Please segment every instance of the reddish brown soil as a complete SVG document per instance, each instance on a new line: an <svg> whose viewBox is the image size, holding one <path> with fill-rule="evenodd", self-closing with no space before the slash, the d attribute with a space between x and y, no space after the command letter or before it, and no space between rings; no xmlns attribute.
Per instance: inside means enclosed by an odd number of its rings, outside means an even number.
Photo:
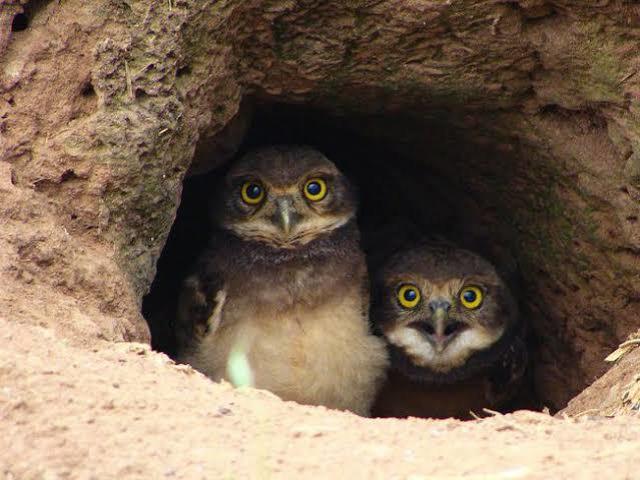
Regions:
<svg viewBox="0 0 640 480"><path fill-rule="evenodd" d="M574 416L587 415L602 415L611 416L631 413L636 415L640 414L640 348L636 347L618 361L617 365L596 381L575 398L570 401L568 406L560 413Z"/></svg>
<svg viewBox="0 0 640 480"><path fill-rule="evenodd" d="M453 420L424 420L364 419L351 414L283 402L264 391L234 390L230 386L214 384L188 367L175 365L166 356L151 352L144 344L101 344L91 351L74 347L48 330L0 319L0 472L6 479L73 478L320 478L474 479L635 478L640 452L640 417L607 419L584 417L576 420L556 419L540 413L523 412L466 423Z"/></svg>
<svg viewBox="0 0 640 480"><path fill-rule="evenodd" d="M637 478L640 453L640 352L632 351L565 409L574 419L523 412L476 421L376 420L283 402L264 392L238 391L214 383L143 346L150 336L139 310L174 218L187 169L205 170L231 156L244 132L243 122L217 136L238 111L243 96L322 107L327 114L347 112L360 130L434 171L410 170L418 182L432 174L452 191L465 218L480 218L496 244L514 243L526 283L526 299L538 345L534 353L536 385L543 401L558 408L609 368L602 359L640 325L640 231L638 224L640 193L638 7L637 2L552 0L416 2L412 1L336 2L149 0L42 1L10 0L0 4L0 478L332 478ZM29 28L11 33L12 19L26 4ZM390 116L365 124L356 116L368 112ZM427 123L398 123L393 114L404 113ZM593 415L628 414L614 419Z"/></svg>
<svg viewBox="0 0 640 480"><path fill-rule="evenodd" d="M16 323L26 323L50 328L77 345L90 345L99 340L148 340L148 331L138 309L138 305L125 278L110 259L113 249L71 235L64 223L60 223L51 204L34 189L15 186L10 164L0 161L0 315ZM75 199L72 203L79 205L81 200Z"/></svg>
<svg viewBox="0 0 640 480"><path fill-rule="evenodd" d="M362 135L364 144L379 140L391 151L426 168L408 169L401 190L416 193L411 204L424 206L418 217L444 215L439 225L464 227L461 236L477 236L515 256L526 286L526 304L534 333L540 338L535 354L535 382L542 402L559 409L607 369L600 360L639 325L640 307L639 150L640 59L637 47L639 4L625 1L579 2L568 0L425 2L390 0L354 5L350 2L139 0L135 2L67 0L63 1L10 0L0 5L0 180L9 191L0 192L0 217L11 224L10 230L0 232L1 278L6 290L0 305L15 304L16 320L31 315L57 331L86 332L74 339L148 340L144 323L138 312L173 221L187 170L201 172L221 163L237 149L250 118L230 124L243 101L302 105L320 109L330 122ZM22 27L11 32L13 18L24 9ZM354 155L351 161L369 169L369 157ZM430 188L429 177L445 194ZM384 163L397 165L395 153Z"/></svg>

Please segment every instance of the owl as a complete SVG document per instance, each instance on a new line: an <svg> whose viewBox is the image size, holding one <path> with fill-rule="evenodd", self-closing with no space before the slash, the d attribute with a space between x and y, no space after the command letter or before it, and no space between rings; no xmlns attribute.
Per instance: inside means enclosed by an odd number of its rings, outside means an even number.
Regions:
<svg viewBox="0 0 640 480"><path fill-rule="evenodd" d="M413 416L443 418L448 417L468 418L471 412L482 413L482 408L499 408L515 396L521 385L527 362L527 351L523 340L524 332L516 303L509 288L488 261L469 251L444 244L425 244L394 254L375 274L371 316L375 327L386 341L390 355L390 368L388 380L381 390L374 409L374 415L400 417Z"/></svg>
<svg viewBox="0 0 640 480"><path fill-rule="evenodd" d="M361 415L368 415L377 390L383 381L388 360L384 342L370 332L368 275L356 222L357 199L353 187L333 163L318 151L306 146L272 146L249 152L229 169L212 208L216 230L207 249L201 257L192 275L186 279L180 296L177 320L178 360L188 363L214 380L225 380L271 391L283 399L301 403L351 411Z"/></svg>

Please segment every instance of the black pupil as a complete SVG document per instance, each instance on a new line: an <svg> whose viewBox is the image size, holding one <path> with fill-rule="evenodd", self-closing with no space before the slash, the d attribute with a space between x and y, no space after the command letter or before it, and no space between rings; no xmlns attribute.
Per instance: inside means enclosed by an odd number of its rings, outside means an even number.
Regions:
<svg viewBox="0 0 640 480"><path fill-rule="evenodd" d="M259 185L255 184L251 184L247 187L246 192L247 196L251 199L255 199L259 198L262 192L262 188Z"/></svg>
<svg viewBox="0 0 640 480"><path fill-rule="evenodd" d="M476 300L477 296L475 292L472 290L468 290L464 292L463 297L467 303L472 303Z"/></svg>
<svg viewBox="0 0 640 480"><path fill-rule="evenodd" d="M409 302L411 302L415 301L417 297L417 293L416 291L412 289L409 289L404 292L404 299Z"/></svg>
<svg viewBox="0 0 640 480"><path fill-rule="evenodd" d="M318 195L321 191L321 187L319 183L314 181L310 182L307 186L307 191L310 195L314 196Z"/></svg>

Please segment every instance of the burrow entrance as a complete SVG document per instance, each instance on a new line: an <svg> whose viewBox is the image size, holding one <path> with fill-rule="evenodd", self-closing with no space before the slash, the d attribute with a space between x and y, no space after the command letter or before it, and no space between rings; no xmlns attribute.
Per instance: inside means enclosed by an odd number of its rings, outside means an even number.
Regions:
<svg viewBox="0 0 640 480"><path fill-rule="evenodd" d="M532 161L525 147L514 141L497 140L447 123L447 116L424 119L399 115L342 115L302 106L256 100L250 125L244 134L236 155L258 146L282 143L308 144L325 153L358 186L360 194L359 222L362 233L362 244L371 266L402 245L425 236L443 238L480 253L491 260L511 286L530 325L529 344L532 360L532 372L523 400L514 407L560 409L577 391L574 370L561 368L560 364L572 355L573 349L548 325L554 322L545 315L539 280L547 273L531 263L539 253L531 255L529 237L539 230L527 228L527 223L547 214L551 176L543 167L532 171ZM195 162L201 171L186 178L178 214L159 262L156 277L143 305L143 313L151 326L153 348L171 355L176 352L172 323L180 284L206 245L211 231L208 208L212 190L225 171L227 163L220 164L218 144L210 142L198 146ZM527 276L537 269L536 282L527 282ZM531 204L532 197L543 204Z"/></svg>

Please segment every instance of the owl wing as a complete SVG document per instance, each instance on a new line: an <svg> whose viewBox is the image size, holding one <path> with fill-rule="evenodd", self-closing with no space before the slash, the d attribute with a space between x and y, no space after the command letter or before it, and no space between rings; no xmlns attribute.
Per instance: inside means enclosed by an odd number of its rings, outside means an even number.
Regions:
<svg viewBox="0 0 640 480"><path fill-rule="evenodd" d="M486 395L488 401L493 405L499 405L509 401L518 392L528 365L528 353L524 341L519 337L515 337L511 343L494 366L489 374Z"/></svg>
<svg viewBox="0 0 640 480"><path fill-rule="evenodd" d="M220 324L222 314L222 310L226 300L226 293L222 276L205 270L191 275L184 281L179 298L176 327L176 336L179 352L183 352L199 342L205 336L216 331Z"/></svg>

